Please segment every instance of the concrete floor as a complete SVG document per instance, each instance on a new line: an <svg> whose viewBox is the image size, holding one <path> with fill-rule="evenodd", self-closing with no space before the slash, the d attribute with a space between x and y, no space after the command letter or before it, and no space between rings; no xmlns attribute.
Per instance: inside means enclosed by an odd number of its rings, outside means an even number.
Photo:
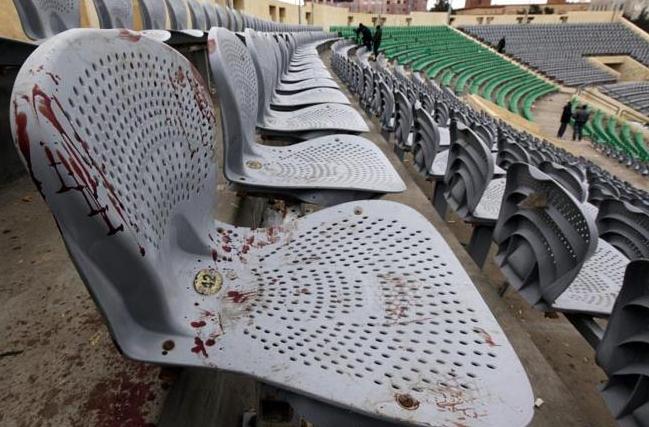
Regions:
<svg viewBox="0 0 649 427"><path fill-rule="evenodd" d="M0 189L0 357L0 426L58 425L141 426L156 423L167 425L188 425L182 411L193 411L190 401L199 396L184 396L188 404L179 406L177 416L171 423L160 419L161 412L171 420L172 416L163 411L163 403L176 377L177 371L126 361L114 348L107 330L68 256L49 211L26 177ZM533 426L609 426L614 424L595 388L605 377L593 361L593 352L567 321L563 317L549 318L532 309L513 292L500 299L496 292L503 280L496 267L490 262L481 273L463 250L461 242L467 242L470 228L453 216L442 221L425 197L430 193L430 184L418 177L409 165L400 163L380 134L376 120L367 120L372 130L368 135L390 158L408 186L408 192L386 198L406 203L419 211L440 230L467 269L472 279L501 324L526 368L536 396L546 402L537 409ZM221 184L217 190L226 193L225 212L220 217L241 218L242 211L251 217L243 222L256 222L259 214ZM232 393L226 389L213 387L208 377L202 389ZM215 425L216 417L199 425Z"/></svg>

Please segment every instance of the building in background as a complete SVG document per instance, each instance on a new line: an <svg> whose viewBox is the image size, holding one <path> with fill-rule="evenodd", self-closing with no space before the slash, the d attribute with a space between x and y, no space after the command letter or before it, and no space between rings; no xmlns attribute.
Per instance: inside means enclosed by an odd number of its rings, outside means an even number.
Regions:
<svg viewBox="0 0 649 427"><path fill-rule="evenodd" d="M348 8L350 12L374 13L391 14L408 14L411 12L416 12L427 11L427 0L310 0L315 3Z"/></svg>
<svg viewBox="0 0 649 427"><path fill-rule="evenodd" d="M590 10L597 11L623 11L624 15L632 19L636 19L644 9L649 10L649 0L591 0L591 6Z"/></svg>
<svg viewBox="0 0 649 427"><path fill-rule="evenodd" d="M565 0L547 0L547 3L534 5L525 4L492 5L490 0L466 0L465 7L454 11L458 14L473 15L498 15L525 14L530 12L530 7L535 7L542 13L562 14L573 11L586 11L590 9L591 2L571 2L569 3ZM620 2L625 0L616 0Z"/></svg>

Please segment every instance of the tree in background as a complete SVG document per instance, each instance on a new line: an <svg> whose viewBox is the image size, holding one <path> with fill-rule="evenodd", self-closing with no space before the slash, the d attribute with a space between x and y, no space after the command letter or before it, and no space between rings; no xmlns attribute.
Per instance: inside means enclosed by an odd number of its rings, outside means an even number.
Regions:
<svg viewBox="0 0 649 427"><path fill-rule="evenodd" d="M529 8L529 14L542 14L542 12L541 7L537 4L531 4Z"/></svg>
<svg viewBox="0 0 649 427"><path fill-rule="evenodd" d="M646 6L638 16L637 18L633 19L631 19L627 16L626 18L630 20L633 23L644 31L649 33L649 11Z"/></svg>
<svg viewBox="0 0 649 427"><path fill-rule="evenodd" d="M449 10L450 4L448 0L437 0L434 6L428 11L433 12L445 12Z"/></svg>

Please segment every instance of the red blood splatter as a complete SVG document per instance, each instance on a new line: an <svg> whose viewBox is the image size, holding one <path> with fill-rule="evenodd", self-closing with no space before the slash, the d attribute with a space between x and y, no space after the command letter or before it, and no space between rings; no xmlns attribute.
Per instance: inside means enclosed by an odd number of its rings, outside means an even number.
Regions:
<svg viewBox="0 0 649 427"><path fill-rule="evenodd" d="M215 262L217 259L218 255L216 249L212 249L211 252L212 258Z"/></svg>
<svg viewBox="0 0 649 427"><path fill-rule="evenodd" d="M250 246L246 244L247 245L242 246L241 250L239 251L243 254L247 254L250 249Z"/></svg>
<svg viewBox="0 0 649 427"><path fill-rule="evenodd" d="M39 192L41 192L42 185L40 181L36 179L33 171L31 159L30 142L27 130L27 115L23 112L19 112L18 109L17 103L14 99L15 116L14 117L16 128L17 143L31 177Z"/></svg>
<svg viewBox="0 0 649 427"><path fill-rule="evenodd" d="M228 291L227 296L229 298L235 303L244 303L250 298L254 296L256 292L254 291L245 292L233 291Z"/></svg>
<svg viewBox="0 0 649 427"><path fill-rule="evenodd" d="M146 252L144 247L140 245L139 247L139 251L141 255L141 256L145 256Z"/></svg>
<svg viewBox="0 0 649 427"><path fill-rule="evenodd" d="M208 53L213 53L216 49L216 40L212 38L209 38L207 44L208 49Z"/></svg>
<svg viewBox="0 0 649 427"><path fill-rule="evenodd" d="M205 326L206 326L206 322L201 320L202 321L194 321L190 323L192 327L197 328L201 328Z"/></svg>
<svg viewBox="0 0 649 427"><path fill-rule="evenodd" d="M198 337L195 337L194 342L195 346L190 351L197 354L201 353L204 357L208 357L208 353L206 351L204 343L202 339Z"/></svg>
<svg viewBox="0 0 649 427"><path fill-rule="evenodd" d="M147 423L145 419L148 402L156 398L152 389L155 383L145 380L150 377L155 368L143 364L135 370L125 370L114 375L109 379L97 383L90 392L80 412L84 418L72 424L85 425L90 424L101 427L115 427L119 426L138 427L153 427L153 423Z"/></svg>
<svg viewBox="0 0 649 427"><path fill-rule="evenodd" d="M485 341L485 343L489 345L491 347L498 346L493 339L493 337L485 330L481 328L476 328L476 332L477 332L482 336Z"/></svg>
<svg viewBox="0 0 649 427"><path fill-rule="evenodd" d="M54 74L50 72L46 72L45 74L49 76L55 84L55 85L59 85L60 81L60 76Z"/></svg>
<svg viewBox="0 0 649 427"><path fill-rule="evenodd" d="M215 340L210 338L205 341L205 345L209 347L214 346L216 342L215 341Z"/></svg>
<svg viewBox="0 0 649 427"><path fill-rule="evenodd" d="M126 29L121 29L119 32L119 38L121 38L131 42L136 42L140 41L141 37L141 35L137 33L132 32Z"/></svg>
<svg viewBox="0 0 649 427"><path fill-rule="evenodd" d="M253 234L245 239L246 244L250 246L252 246L255 240L255 236Z"/></svg>
<svg viewBox="0 0 649 427"><path fill-rule="evenodd" d="M230 246L226 245L222 245L222 248L225 252L230 253L232 249Z"/></svg>

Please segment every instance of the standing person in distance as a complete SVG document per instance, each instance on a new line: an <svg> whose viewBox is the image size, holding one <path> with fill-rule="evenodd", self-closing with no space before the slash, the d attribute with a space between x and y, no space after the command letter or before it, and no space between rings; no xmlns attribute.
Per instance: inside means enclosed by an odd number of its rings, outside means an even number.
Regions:
<svg viewBox="0 0 649 427"><path fill-rule="evenodd" d="M581 141L582 137L583 128L587 122L589 118L589 113L587 109L587 105L583 104L573 115L574 120L573 133L573 141L578 140L576 141Z"/></svg>
<svg viewBox="0 0 649 427"><path fill-rule="evenodd" d="M572 104L569 100L563 108L560 120L560 127L557 134L557 138L562 138L569 123L572 118L573 113L572 112Z"/></svg>
<svg viewBox="0 0 649 427"><path fill-rule="evenodd" d="M374 33L373 40L373 51L375 60L378 58L379 50L381 44L382 36L382 30L381 25L377 25L377 26Z"/></svg>

